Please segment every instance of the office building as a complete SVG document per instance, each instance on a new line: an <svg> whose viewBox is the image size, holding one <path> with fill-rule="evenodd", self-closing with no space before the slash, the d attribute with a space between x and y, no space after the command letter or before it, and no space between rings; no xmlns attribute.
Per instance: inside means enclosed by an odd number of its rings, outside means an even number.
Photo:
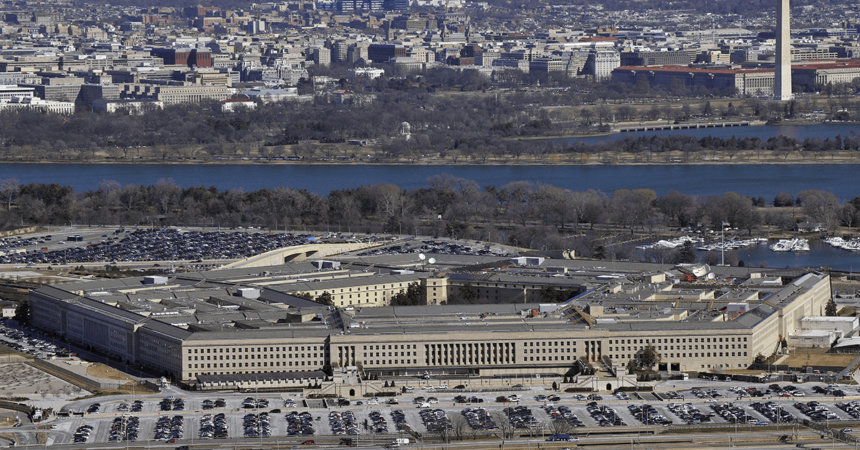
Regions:
<svg viewBox="0 0 860 450"><path fill-rule="evenodd" d="M613 271L639 270L636 282L624 277L602 277L600 268L577 266L578 262L552 262L572 267L551 269L571 274L560 278L505 275L450 277L421 273L375 274L336 268L324 271L305 261L277 266L70 283L41 287L30 292L32 324L62 335L64 339L173 376L182 381L215 383L240 376L247 384L264 374L334 370L360 365L365 372L397 376L420 373L507 376L519 374L562 376L582 364L596 363L622 367L638 357L647 346L654 346L662 358L660 369L673 372L739 369L750 366L757 355L773 355L780 338L802 332L803 319L821 315L831 293L829 275L811 272L791 279L750 273L733 284L680 286L666 277L680 276L677 270L648 270L646 265L614 266ZM432 292L454 297L461 289L477 289L484 300L505 289L516 303L386 306L392 294L405 291L416 282L430 301ZM567 285L582 293L562 303L536 303L521 294L540 289L545 282ZM321 305L302 297L328 292L330 305Z"/></svg>

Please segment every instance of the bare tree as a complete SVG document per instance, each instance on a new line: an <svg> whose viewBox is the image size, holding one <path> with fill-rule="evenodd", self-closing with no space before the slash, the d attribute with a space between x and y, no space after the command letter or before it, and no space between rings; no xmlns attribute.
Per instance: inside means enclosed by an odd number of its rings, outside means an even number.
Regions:
<svg viewBox="0 0 860 450"><path fill-rule="evenodd" d="M452 432L456 440L463 440L465 432L469 429L468 422L462 415L455 415L451 421Z"/></svg>
<svg viewBox="0 0 860 450"><path fill-rule="evenodd" d="M448 427L446 426L440 426L442 427L438 427L435 431L439 438L441 442L445 443L449 442L450 438L450 431Z"/></svg>
<svg viewBox="0 0 860 450"><path fill-rule="evenodd" d="M509 439L513 438L515 429L513 425L510 421L507 415L502 411L494 411L491 413L491 417L497 428L500 431L502 439Z"/></svg>
<svg viewBox="0 0 860 450"><path fill-rule="evenodd" d="M20 190L20 186L19 181L15 178L6 179L0 180L0 192L6 200L6 204L7 210L11 210L11 204L13 200Z"/></svg>
<svg viewBox="0 0 860 450"><path fill-rule="evenodd" d="M550 422L546 428L553 434L568 434L573 428L570 423L566 419L558 418Z"/></svg>

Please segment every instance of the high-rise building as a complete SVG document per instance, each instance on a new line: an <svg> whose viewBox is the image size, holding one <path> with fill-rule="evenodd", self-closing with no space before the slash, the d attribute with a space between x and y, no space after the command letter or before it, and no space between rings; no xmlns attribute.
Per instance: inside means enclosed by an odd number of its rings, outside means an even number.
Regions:
<svg viewBox="0 0 860 450"><path fill-rule="evenodd" d="M612 50L592 50L589 55L583 70L586 74L592 76L594 81L601 81L611 79L613 70L621 65L621 58L619 52Z"/></svg>
<svg viewBox="0 0 860 450"><path fill-rule="evenodd" d="M779 0L779 7L777 13L776 46L775 74L774 91L774 99L783 101L792 99L791 84L791 64L790 41L790 0Z"/></svg>
<svg viewBox="0 0 860 450"><path fill-rule="evenodd" d="M390 44L371 44L368 48L368 59L375 63L383 63L388 61L389 59L399 57L407 57L406 48L402 46Z"/></svg>
<svg viewBox="0 0 860 450"><path fill-rule="evenodd" d="M328 48L322 47L316 47L311 50L312 52L312 58L315 64L322 66L329 66L331 62L331 52Z"/></svg>

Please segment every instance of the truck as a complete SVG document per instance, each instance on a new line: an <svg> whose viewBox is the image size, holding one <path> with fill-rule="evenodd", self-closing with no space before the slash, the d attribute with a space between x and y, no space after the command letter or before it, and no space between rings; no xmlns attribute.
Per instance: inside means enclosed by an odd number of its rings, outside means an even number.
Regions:
<svg viewBox="0 0 860 450"><path fill-rule="evenodd" d="M550 435L547 439L547 441L570 441L570 434L565 434L558 433Z"/></svg>

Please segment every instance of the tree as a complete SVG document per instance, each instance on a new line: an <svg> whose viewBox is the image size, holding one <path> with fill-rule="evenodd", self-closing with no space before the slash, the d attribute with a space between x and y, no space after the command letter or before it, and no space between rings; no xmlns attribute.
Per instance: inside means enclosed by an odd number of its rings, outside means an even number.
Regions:
<svg viewBox="0 0 860 450"><path fill-rule="evenodd" d="M827 316L834 317L838 315L838 307L834 300L833 299L829 299L825 306L825 315Z"/></svg>
<svg viewBox="0 0 860 450"><path fill-rule="evenodd" d="M7 211L11 209L11 205L12 201L19 192L20 190L20 184L16 178L10 178L1 180L0 181L0 192L6 200L6 207Z"/></svg>
<svg viewBox="0 0 860 450"><path fill-rule="evenodd" d="M463 440L465 432L469 429L468 421L466 419L463 415L455 415L451 421L451 430L456 440Z"/></svg>
<svg viewBox="0 0 860 450"><path fill-rule="evenodd" d="M554 286L548 285L541 288L539 294L543 302L550 302L555 303L558 299L558 289Z"/></svg>
<svg viewBox="0 0 860 450"><path fill-rule="evenodd" d="M798 198L801 202L804 212L810 219L823 225L829 230L834 230L835 226L838 222L839 204L838 198L831 192L819 190L805 190L798 193Z"/></svg>
<svg viewBox="0 0 860 450"><path fill-rule="evenodd" d="M779 192L774 199L773 204L774 207L790 207L794 205L794 199L792 195L784 192Z"/></svg>
<svg viewBox="0 0 860 450"><path fill-rule="evenodd" d="M323 293L318 296L315 300L315 301L324 305L332 306L333 304L333 299L332 294L326 291L323 292Z"/></svg>
<svg viewBox="0 0 860 450"><path fill-rule="evenodd" d="M422 287L419 282L413 282L408 285L406 292L401 292L393 296L390 302L391 306L410 306L427 305L426 289Z"/></svg>
<svg viewBox="0 0 860 450"><path fill-rule="evenodd" d="M843 206L840 211L840 218L842 223L850 229L857 220L858 212L854 205L850 203L846 202Z"/></svg>
<svg viewBox="0 0 860 450"><path fill-rule="evenodd" d="M651 369L653 366L658 365L661 361L661 355L653 344L649 343L646 347L642 349L640 353L638 358L640 367L647 369Z"/></svg>
<svg viewBox="0 0 860 450"><path fill-rule="evenodd" d="M473 304L478 302L479 292L469 283L465 283L459 290L459 292L449 297L449 303Z"/></svg>
<svg viewBox="0 0 860 450"><path fill-rule="evenodd" d="M14 318L19 324L24 325L28 325L30 322L30 306L29 301L23 301L18 305L16 309Z"/></svg>
<svg viewBox="0 0 860 450"><path fill-rule="evenodd" d="M678 259L680 263L692 263L696 262L697 258L693 245L692 241L685 241L679 253Z"/></svg>
<svg viewBox="0 0 860 450"><path fill-rule="evenodd" d="M549 424L549 431L554 434L566 434L570 433L573 429L569 421L565 419L560 418L553 420Z"/></svg>
<svg viewBox="0 0 860 450"><path fill-rule="evenodd" d="M494 423L501 434L501 439L509 439L513 438L515 429L513 425L506 414L502 411L497 410L490 413L491 418Z"/></svg>
<svg viewBox="0 0 860 450"><path fill-rule="evenodd" d="M687 212L693 205L692 198L688 195L681 193L676 190L672 190L656 200L657 209L669 218L669 220L676 220L679 225L683 225L688 216Z"/></svg>

